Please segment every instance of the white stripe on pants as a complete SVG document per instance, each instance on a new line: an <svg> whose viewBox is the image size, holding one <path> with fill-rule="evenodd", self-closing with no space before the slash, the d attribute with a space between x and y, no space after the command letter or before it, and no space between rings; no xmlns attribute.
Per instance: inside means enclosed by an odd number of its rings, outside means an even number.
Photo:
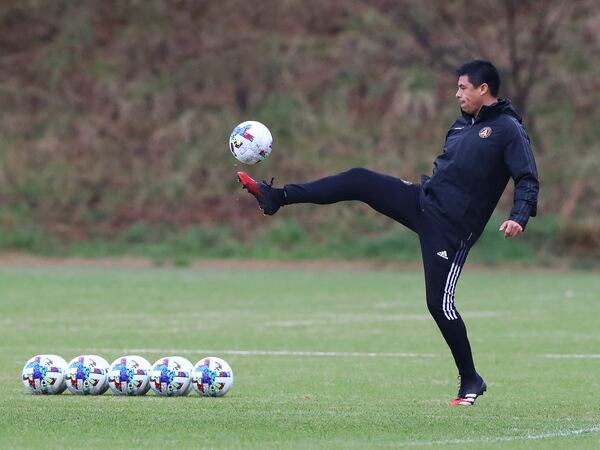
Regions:
<svg viewBox="0 0 600 450"><path fill-rule="evenodd" d="M454 306L454 297L456 284L466 257L467 247L463 247L458 250L452 263L452 265L448 275L444 290L443 304L442 307L445 317L449 320L454 320L458 318L456 310Z"/></svg>

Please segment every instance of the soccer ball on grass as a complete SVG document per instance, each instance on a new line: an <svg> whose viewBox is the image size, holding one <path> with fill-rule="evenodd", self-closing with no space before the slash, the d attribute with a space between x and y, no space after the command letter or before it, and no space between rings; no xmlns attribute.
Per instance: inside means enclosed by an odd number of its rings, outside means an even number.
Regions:
<svg viewBox="0 0 600 450"><path fill-rule="evenodd" d="M23 369L22 374L22 381L26 389L33 394L60 394L66 389L65 378L65 374L67 367L66 361L62 358L56 355L44 355L37 355L28 360Z"/></svg>
<svg viewBox="0 0 600 450"><path fill-rule="evenodd" d="M186 396L191 388L191 375L193 368L192 364L185 358L175 356L171 356L160 359L153 364L150 374L150 386L155 393L160 396Z"/></svg>
<svg viewBox="0 0 600 450"><path fill-rule="evenodd" d="M229 391L233 384L233 373L231 368L228 363L221 359L216 357L208 357L202 359L194 366L194 370L192 374L192 385L194 390L202 396L213 397L220 397L225 395Z"/></svg>
<svg viewBox="0 0 600 450"><path fill-rule="evenodd" d="M66 381L67 387L71 393L79 395L101 395L109 388L108 379L109 363L103 358L96 355L81 355L71 360L68 365L66 372Z"/></svg>
<svg viewBox="0 0 600 450"><path fill-rule="evenodd" d="M140 356L134 355L124 356L115 360L111 365L108 374L108 382L111 389L116 395L126 395L133 396L146 394L150 388L149 377L150 379L151 365L147 360Z"/></svg>

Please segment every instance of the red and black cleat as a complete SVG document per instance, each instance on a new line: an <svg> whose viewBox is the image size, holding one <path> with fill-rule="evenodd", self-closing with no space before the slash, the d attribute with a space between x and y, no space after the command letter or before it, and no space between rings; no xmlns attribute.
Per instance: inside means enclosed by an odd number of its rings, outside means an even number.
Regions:
<svg viewBox="0 0 600 450"><path fill-rule="evenodd" d="M244 172L237 172L237 176L239 181L246 190L256 198L260 207L266 215L272 215L276 213L283 204L282 196L284 195L282 189L273 188L273 178L270 184L266 183L265 181L257 182Z"/></svg>
<svg viewBox="0 0 600 450"><path fill-rule="evenodd" d="M466 394L466 396L464 397L459 397L449 402L449 405L454 406L472 406L478 396L477 394Z"/></svg>
<svg viewBox="0 0 600 450"><path fill-rule="evenodd" d="M253 195L258 199L260 195L260 190L258 185L253 178L251 178L247 173L239 171L241 172L237 172L237 176L240 183L242 183L243 188Z"/></svg>
<svg viewBox="0 0 600 450"><path fill-rule="evenodd" d="M449 405L454 406L470 406L474 405L476 399L480 396L482 396L487 389L485 382L482 377L478 374L476 374L476 380L469 382L463 382L461 381L459 391L456 398L449 403Z"/></svg>

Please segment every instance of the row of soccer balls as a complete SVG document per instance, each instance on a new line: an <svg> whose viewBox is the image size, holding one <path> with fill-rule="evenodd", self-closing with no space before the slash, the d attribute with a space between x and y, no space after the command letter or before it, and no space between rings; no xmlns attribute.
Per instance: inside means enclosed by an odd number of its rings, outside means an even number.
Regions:
<svg viewBox="0 0 600 450"><path fill-rule="evenodd" d="M220 397L225 395L233 385L233 373L228 363L218 357L207 357L202 359L194 366L185 358L174 356L161 358L152 365L141 356L131 355L117 358L110 366L105 359L96 355L82 355L74 358L67 364L61 356L45 354L35 356L28 360L22 371L22 382L28 391L35 394L60 394L67 388L72 394L89 395L101 395L110 388L117 395L137 396L146 394L150 388L159 396L185 396L193 389L202 396Z"/></svg>

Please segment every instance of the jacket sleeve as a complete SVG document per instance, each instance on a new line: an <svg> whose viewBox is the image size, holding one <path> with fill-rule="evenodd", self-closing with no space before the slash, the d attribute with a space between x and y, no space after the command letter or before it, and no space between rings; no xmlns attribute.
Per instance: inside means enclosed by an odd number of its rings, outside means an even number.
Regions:
<svg viewBox="0 0 600 450"><path fill-rule="evenodd" d="M535 160L531 148L529 138L522 125L514 121L511 127L511 131L505 148L504 159L515 185L513 204L509 219L519 223L524 229L530 217L536 216L537 212L537 201L539 190L539 184L537 170Z"/></svg>

